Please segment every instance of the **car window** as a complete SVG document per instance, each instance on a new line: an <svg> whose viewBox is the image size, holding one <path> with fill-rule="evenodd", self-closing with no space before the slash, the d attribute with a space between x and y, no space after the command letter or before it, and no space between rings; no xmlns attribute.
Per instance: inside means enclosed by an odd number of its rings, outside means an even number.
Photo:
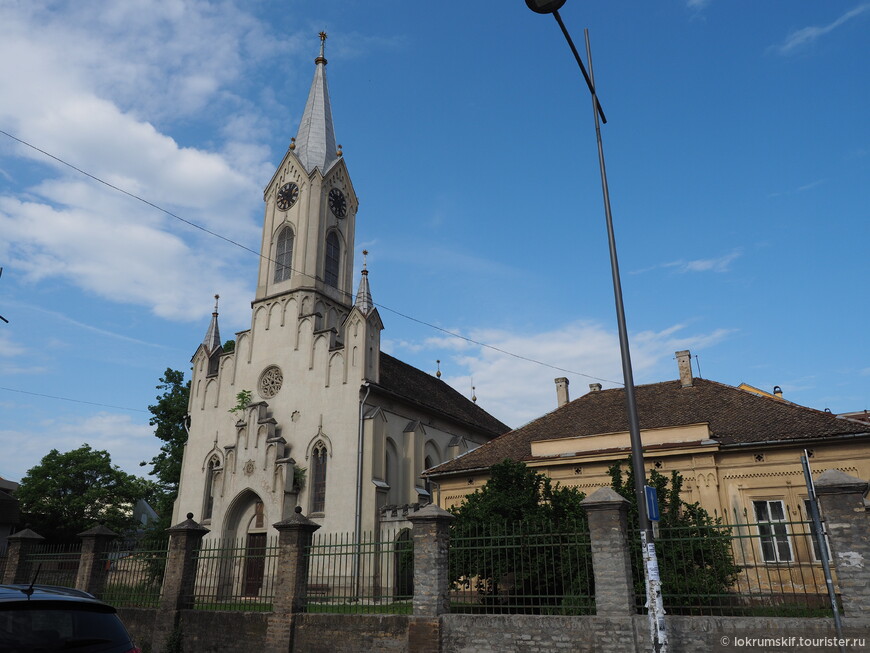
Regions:
<svg viewBox="0 0 870 653"><path fill-rule="evenodd" d="M98 653L128 650L129 636L116 615L110 612L81 609L75 603L57 608L44 608L30 604L22 608L19 603L14 609L0 608L0 653L37 653L45 651L74 651L78 653Z"/></svg>

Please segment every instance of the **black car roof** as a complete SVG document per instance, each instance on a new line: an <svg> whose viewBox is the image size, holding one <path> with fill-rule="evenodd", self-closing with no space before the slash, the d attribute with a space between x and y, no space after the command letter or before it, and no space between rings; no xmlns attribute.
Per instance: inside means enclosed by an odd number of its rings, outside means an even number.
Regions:
<svg viewBox="0 0 870 653"><path fill-rule="evenodd" d="M3 603L27 601L36 601L75 602L84 603L95 606L109 606L88 593L77 589L65 587L45 585L32 585L32 592L30 584L0 584L0 608Z"/></svg>

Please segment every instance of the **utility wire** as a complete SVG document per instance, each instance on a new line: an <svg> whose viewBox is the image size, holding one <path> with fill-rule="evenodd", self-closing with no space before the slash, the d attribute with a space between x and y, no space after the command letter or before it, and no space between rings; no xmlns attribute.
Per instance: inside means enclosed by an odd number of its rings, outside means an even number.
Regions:
<svg viewBox="0 0 870 653"><path fill-rule="evenodd" d="M0 387L0 390L53 399L61 400L76 403L91 405L101 407L111 408L136 412L150 412L145 410L107 404L92 402L70 398L51 395L32 392L16 389L4 387Z"/></svg>
<svg viewBox="0 0 870 653"><path fill-rule="evenodd" d="M103 185L151 207L189 226L215 237L255 255L271 263L277 263L274 259L220 234L206 228L182 217L142 197L117 186L66 161L1 129L0 133L17 142L40 153L65 166ZM478 346L492 350L511 357L529 362L562 372L617 385L625 385L621 382L607 379L564 368L494 346L468 337L406 314L374 301L374 305L409 320ZM291 266L290 270L297 274L317 280L316 277L296 269Z"/></svg>

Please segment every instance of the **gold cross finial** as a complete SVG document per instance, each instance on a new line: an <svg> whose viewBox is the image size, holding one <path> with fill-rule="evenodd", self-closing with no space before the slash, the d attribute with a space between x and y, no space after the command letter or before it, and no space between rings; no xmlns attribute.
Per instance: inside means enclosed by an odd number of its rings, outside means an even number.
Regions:
<svg viewBox="0 0 870 653"><path fill-rule="evenodd" d="M321 42L320 52L319 56L315 59L315 63L319 64L321 63L326 64L325 53L324 55L325 46L325 42L327 35L325 31L321 31L319 34Z"/></svg>

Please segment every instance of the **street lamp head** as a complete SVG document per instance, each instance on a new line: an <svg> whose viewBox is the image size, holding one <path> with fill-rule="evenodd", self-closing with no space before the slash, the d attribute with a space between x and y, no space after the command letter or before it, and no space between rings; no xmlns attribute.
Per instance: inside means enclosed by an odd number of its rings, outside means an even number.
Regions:
<svg viewBox="0 0 870 653"><path fill-rule="evenodd" d="M525 0L528 7L530 9L536 13L543 14L548 14L556 12L565 4L566 0Z"/></svg>

